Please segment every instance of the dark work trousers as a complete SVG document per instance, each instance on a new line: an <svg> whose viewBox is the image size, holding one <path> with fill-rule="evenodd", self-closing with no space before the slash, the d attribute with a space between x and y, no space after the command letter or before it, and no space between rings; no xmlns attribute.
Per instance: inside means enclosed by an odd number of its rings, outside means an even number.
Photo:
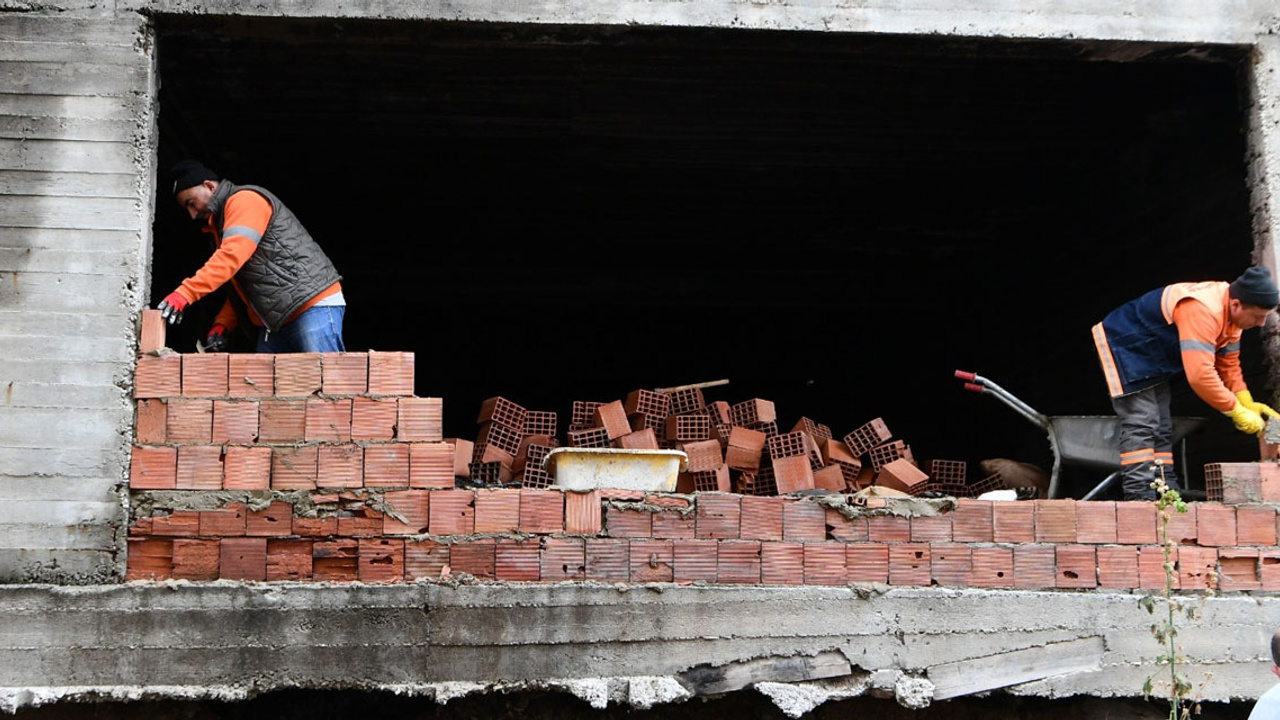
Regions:
<svg viewBox="0 0 1280 720"><path fill-rule="evenodd" d="M1120 456L1122 486L1125 500L1155 500L1158 495L1151 485L1161 475L1169 489L1181 490L1173 461L1173 421L1170 408L1171 393L1170 384L1166 381L1146 389L1112 399L1113 407L1119 419L1118 441Z"/></svg>

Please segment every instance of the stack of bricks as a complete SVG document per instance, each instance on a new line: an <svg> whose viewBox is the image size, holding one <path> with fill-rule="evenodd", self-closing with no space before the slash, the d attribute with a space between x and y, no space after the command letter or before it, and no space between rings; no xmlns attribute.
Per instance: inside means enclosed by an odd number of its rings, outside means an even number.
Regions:
<svg viewBox="0 0 1280 720"><path fill-rule="evenodd" d="M529 410L505 397L491 397L482 402L478 419L480 429L473 450L468 476L474 485L484 487L500 486L512 483L525 487L542 488L550 486L551 480L542 466L542 460L552 448L560 444L556 436L558 419L555 412Z"/></svg>

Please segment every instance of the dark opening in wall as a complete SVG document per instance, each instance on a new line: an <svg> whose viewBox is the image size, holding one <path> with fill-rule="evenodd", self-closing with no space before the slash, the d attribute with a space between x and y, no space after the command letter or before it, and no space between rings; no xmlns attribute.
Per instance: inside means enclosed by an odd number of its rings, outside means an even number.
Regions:
<svg viewBox="0 0 1280 720"><path fill-rule="evenodd" d="M1112 414L1088 329L1114 305L1169 281L1234 278L1250 262L1251 243L1241 102L1243 49L698 29L160 17L160 167L196 156L235 182L263 184L293 208L344 274L348 349L413 350L417 359L417 395L444 397L446 435L473 438L480 401L499 394L530 409L557 411L565 432L573 400L620 400L628 391L729 378L708 400L773 399L785 430L803 416L829 426L838 437L877 416L922 459L1010 458L1049 465L1046 434L999 403L964 391L953 370L978 371L1046 414ZM153 305L206 259L204 243L162 187L155 223ZM1179 384L1174 412L1211 418L1190 444L1193 485L1204 462L1256 460L1258 447ZM169 344L189 352L221 303L198 303ZM1260 343L1255 330L1245 335L1246 376L1263 394ZM1075 481L1087 489L1100 478L1091 471Z"/></svg>

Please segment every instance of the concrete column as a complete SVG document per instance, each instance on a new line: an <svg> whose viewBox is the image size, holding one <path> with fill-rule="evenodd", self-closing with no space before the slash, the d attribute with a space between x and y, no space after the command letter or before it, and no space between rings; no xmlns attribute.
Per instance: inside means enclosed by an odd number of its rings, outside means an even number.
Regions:
<svg viewBox="0 0 1280 720"><path fill-rule="evenodd" d="M1267 35L1259 37L1250 62L1247 92L1247 117L1248 153L1246 161L1251 198L1252 231L1255 242L1252 261L1270 268L1274 275L1279 267L1276 239L1280 226L1277 210L1280 205L1280 36ZM1273 319L1261 330L1267 359L1267 387L1263 391L1271 402L1275 402L1280 384L1280 363L1274 362L1280 355L1280 321Z"/></svg>

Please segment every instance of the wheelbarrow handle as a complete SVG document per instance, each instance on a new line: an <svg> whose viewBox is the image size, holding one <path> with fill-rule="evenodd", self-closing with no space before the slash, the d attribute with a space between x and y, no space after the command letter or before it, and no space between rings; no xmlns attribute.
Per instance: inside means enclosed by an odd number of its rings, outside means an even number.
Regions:
<svg viewBox="0 0 1280 720"><path fill-rule="evenodd" d="M955 370L955 377L970 383L975 382L978 374L961 370Z"/></svg>

